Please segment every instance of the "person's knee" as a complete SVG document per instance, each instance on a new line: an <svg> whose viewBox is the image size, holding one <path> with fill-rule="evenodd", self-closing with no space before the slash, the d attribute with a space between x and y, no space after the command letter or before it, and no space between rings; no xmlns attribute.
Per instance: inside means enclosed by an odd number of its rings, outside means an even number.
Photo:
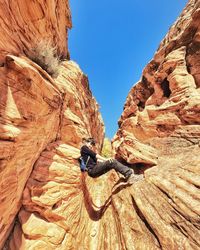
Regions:
<svg viewBox="0 0 200 250"><path fill-rule="evenodd" d="M94 173L92 171L88 171L88 175L93 178L95 177Z"/></svg>
<svg viewBox="0 0 200 250"><path fill-rule="evenodd" d="M114 166L116 166L118 162L116 159L112 159L112 161L110 160L108 160L108 163L109 167L114 168Z"/></svg>
<svg viewBox="0 0 200 250"><path fill-rule="evenodd" d="M114 158L112 162L114 165L118 163L119 162L115 159Z"/></svg>

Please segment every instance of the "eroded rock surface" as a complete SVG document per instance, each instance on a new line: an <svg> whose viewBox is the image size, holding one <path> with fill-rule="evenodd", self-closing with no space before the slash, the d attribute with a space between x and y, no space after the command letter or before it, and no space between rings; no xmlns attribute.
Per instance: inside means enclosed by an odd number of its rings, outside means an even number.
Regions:
<svg viewBox="0 0 200 250"><path fill-rule="evenodd" d="M59 118L62 100L61 95L57 89L45 79L39 73L35 68L31 66L27 60L22 58L11 56L6 56L6 66L0 69L1 78L0 83L0 140L1 144L0 151L0 186L1 184L0 193L1 200L0 211L0 243L4 240L13 220L21 205L21 196L26 182L31 173L33 164L39 156L41 152L45 149L46 145L56 138L58 132Z"/></svg>
<svg viewBox="0 0 200 250"><path fill-rule="evenodd" d="M51 43L52 46L56 46L60 57L66 57L68 52L67 43L66 44L67 36L67 29L71 27L71 15L69 7L68 0L66 1L61 0L55 1L50 1L38 0L34 1L14 0L8 0L4 1L1 1L0 6L0 33L2 34L0 38L0 63L3 64L5 56L9 53L16 55L18 55L22 53L29 54L31 49L36 46L38 42L42 40L46 40Z"/></svg>
<svg viewBox="0 0 200 250"><path fill-rule="evenodd" d="M78 227L79 215L80 210L79 205L84 206L83 194L81 190L81 174L77 160L80 155L80 147L82 143L82 138L92 136L99 142L99 150L103 142L104 130L102 119L98 111L98 106L89 89L87 77L81 71L78 66L73 61L63 63L61 73L55 82L62 96L62 105L57 122L59 122L57 129L57 136L53 142L48 144L46 148L41 154L34 166L34 169L27 183L23 193L22 206L15 224L14 230L9 245L7 241L7 249L67 249L73 246L73 238L76 234L71 235L69 232L73 227ZM51 135L55 131L50 130ZM75 213L77 218L73 218ZM95 128L98 129L95 133Z"/></svg>
<svg viewBox="0 0 200 250"><path fill-rule="evenodd" d="M200 1L190 1L176 23L170 28L169 32L161 43L153 59L144 69L141 79L131 90L127 98L122 115L119 121L119 129L113 141L116 157L128 163L139 173L144 172L145 180L133 187L136 210L159 243L159 248L166 249L200 249L200 194L199 190L200 182L200 97ZM149 249L146 245L143 249Z"/></svg>
<svg viewBox="0 0 200 250"><path fill-rule="evenodd" d="M153 59L144 70L141 80L130 92L121 118L119 122L120 126L113 143L117 157L127 163L137 171L142 173L146 168L144 180L129 186L113 171L95 179L91 178L85 173L80 172L77 160L82 138L89 135L94 136L98 142L98 151L102 146L104 130L101 118L98 112L98 106L89 89L87 78L74 62L69 61L62 64L58 79L53 79L42 69L27 58L7 55L5 65L2 69L2 88L5 94L1 95L2 119L2 133L5 145L0 149L4 157L1 161L2 190L1 221L3 226L0 232L1 242L4 241L14 217L19 209L12 232L4 247L11 250L48 249L64 250L69 249L107 250L136 249L199 249L200 245L199 223L200 193L199 121L199 42L199 1L191 0L160 46Z"/></svg>
<svg viewBox="0 0 200 250"><path fill-rule="evenodd" d="M6 65L3 69L6 82L2 82L2 89L6 92L2 96L2 106L5 110L2 109L1 149L2 153L1 162L1 226L1 241L3 242L16 214L24 202L21 197L26 182L31 173L33 165L38 158L43 160L44 149L50 147L52 141L56 141L56 146L51 146L50 154L45 161L49 167L50 165L49 161L53 162L55 158L51 158L58 143L65 146L73 149L69 154L76 158L74 168L79 173L78 163L77 148L72 148L72 146L80 147L83 137L92 136L99 142L99 149L103 143L104 128L102 119L98 111L98 105L90 92L87 78L76 64L70 61L64 62L61 67L60 75L55 81L43 70L37 65L25 57L20 58L12 56L8 56ZM36 226L34 220L37 216L34 213L31 217L31 222L27 224L33 226L36 234L44 234L45 231L51 232L56 225L48 224L50 228L45 229L46 221L40 222L37 220ZM55 175L61 175L67 170L65 166L59 170L59 163L54 162L55 168ZM15 244L13 249L28 249L32 244L31 240L30 246ZM28 219L27 211L23 213L25 220L21 220L23 226ZM65 176L63 176L60 186L64 188ZM48 178L47 172L39 171L38 172ZM55 189L53 184L52 189L47 187L48 192ZM20 234L17 234L17 242L21 238ZM73 179L73 172L68 173ZM98 132L93 131L97 126ZM63 153L65 159L68 156ZM45 190L41 189L40 194ZM48 179L48 185L51 185ZM60 238L60 232L57 230ZM8 203L10 205L7 209ZM26 193L27 187L24 192ZM20 212L19 218L21 218Z"/></svg>
<svg viewBox="0 0 200 250"><path fill-rule="evenodd" d="M0 39L0 113L0 232L0 249L2 249L3 245L11 230L15 221L15 217L22 206L22 194L28 179L33 169L34 164L44 150L53 142L61 140L68 145L73 145L80 147L82 137L89 136L93 136L99 143L99 149L103 141L104 129L102 119L98 111L98 105L90 92L88 80L76 63L69 61L64 61L60 66L60 76L54 79L38 65L25 56L29 54L39 41L47 42L51 46L56 46L56 53L58 58L66 59L68 53L67 42L67 28L71 27L70 10L69 11L68 1L41 1L4 1L0 3L0 12L1 22L0 29L2 35ZM41 227L42 229L46 222L42 222ZM18 244L15 249L21 249ZM19 240L20 234L16 240Z"/></svg>

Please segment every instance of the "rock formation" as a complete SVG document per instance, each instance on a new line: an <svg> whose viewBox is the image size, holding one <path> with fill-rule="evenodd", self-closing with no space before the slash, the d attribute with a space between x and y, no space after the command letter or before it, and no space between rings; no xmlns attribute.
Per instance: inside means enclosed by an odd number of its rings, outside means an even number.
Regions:
<svg viewBox="0 0 200 250"><path fill-rule="evenodd" d="M102 152L101 150L101 155L106 158L113 158L113 153L111 141L109 138L105 138L103 143Z"/></svg>
<svg viewBox="0 0 200 250"><path fill-rule="evenodd" d="M66 57L68 52L67 43L66 45L67 35L67 29L71 27L71 15L69 7L68 1L64 1L60 0L56 1L48 1L40 0L32 1L8 0L6 1L1 1L0 6L0 13L1 21L0 30L2 35L0 39L0 59L1 65L4 61L4 57L8 54L18 55L20 53L29 53L31 48L33 48L39 41L43 40L47 40L52 43L52 45L56 46L60 57Z"/></svg>
<svg viewBox="0 0 200 250"><path fill-rule="evenodd" d="M73 241L68 235L69 228L77 225L74 220L67 219L74 216L73 210L78 211L79 202L83 202L81 190L81 174L77 160L80 155L79 150L82 142L82 138L88 136L94 136L101 146L103 142L104 129L101 117L98 111L98 106L89 89L87 77L81 71L75 63L70 61L62 63L60 76L55 81L56 85L62 95L62 101L59 106L56 122L52 128L47 127L48 131L44 131L45 123L41 127L43 132L40 136L46 139L46 149L36 151L41 153L34 162L34 168L24 190L22 199L20 205L22 204L18 217L15 222L14 231L8 249L68 249L69 241L71 245ZM53 117L44 116L46 124L54 121ZM32 147L34 146L29 142L31 148L28 153L33 154ZM49 134L51 135L51 143L46 138ZM48 99L49 104L52 100ZM51 113L51 109L47 112ZM40 107L43 107L41 102ZM98 128L98 131L93 129ZM54 134L54 141L52 139Z"/></svg>
<svg viewBox="0 0 200 250"><path fill-rule="evenodd" d="M139 173L144 172L145 180L135 185L132 198L135 210L153 237L157 242L160 249L200 249L200 243L200 165L200 69L200 1L189 1L181 15L161 43L153 59L144 69L141 79L131 90L127 98L122 116L119 121L119 129L113 141L116 157L128 163ZM150 249L146 246L138 249Z"/></svg>
<svg viewBox="0 0 200 250"><path fill-rule="evenodd" d="M32 9L25 1L9 0L0 4L0 11L2 21L1 29L5 36L0 38L1 57L0 106L1 118L0 175L1 192L0 219L0 249L9 235L3 249L16 250L51 250L86 249L90 250L153 249L200 249L200 225L199 220L200 210L200 169L199 144L200 130L199 121L200 95L199 88L200 8L200 1L191 0L186 7L161 44L153 59L145 68L140 81L129 93L119 124L119 129L113 141L116 156L138 172L145 172L145 179L130 186L121 178L113 171L93 180L85 173L80 172L77 160L82 137L89 135L94 136L98 143L98 150L101 150L104 133L103 123L98 110L98 106L89 89L88 79L73 61L62 61L58 78L53 78L37 64L28 58L30 50L39 39L48 39L54 47L57 42L57 51L59 58L67 58L66 27L71 27L69 7L64 1L51 1L47 3L40 0L31 1Z"/></svg>
<svg viewBox="0 0 200 250"><path fill-rule="evenodd" d="M0 38L0 59L1 63L0 72L1 77L0 84L0 197L0 249L1 249L13 226L13 222L17 225L15 218L23 203L22 196L23 190L36 162L41 154L45 153L51 145L52 151L49 153L52 155L54 151L53 143L55 143L55 149L59 145L67 145L68 153L77 156L76 150L72 146L80 147L82 141L82 137L89 136L94 136L99 143L99 149L103 143L104 129L102 119L98 111L98 105L93 97L89 88L88 79L74 62L64 60L60 66L59 75L55 80L37 64L30 60L27 56L34 49L38 42L43 41L49 44L47 46L55 46L58 58L62 59L67 58L68 53L66 41L67 34L65 29L71 27L70 12L67 1L16 1L5 1L0 3L0 8L1 24L0 28L2 36ZM74 167L79 175L78 162L74 160L75 165ZM25 249L23 246L15 245L14 249ZM16 240L20 240L19 232Z"/></svg>

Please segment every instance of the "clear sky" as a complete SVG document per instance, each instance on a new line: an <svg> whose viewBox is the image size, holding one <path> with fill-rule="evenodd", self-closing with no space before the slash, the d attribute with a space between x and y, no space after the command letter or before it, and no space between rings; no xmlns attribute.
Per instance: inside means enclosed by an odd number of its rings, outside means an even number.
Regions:
<svg viewBox="0 0 200 250"><path fill-rule="evenodd" d="M72 15L73 28L69 33L69 48L72 60L76 61L80 66L83 71L89 78L90 87L96 99L100 106L100 110L106 127L106 136L112 139L118 128L117 122L121 115L126 98L131 88L140 78L144 67L150 61L157 49L159 44L186 4L187 0L70 0L70 4Z"/></svg>

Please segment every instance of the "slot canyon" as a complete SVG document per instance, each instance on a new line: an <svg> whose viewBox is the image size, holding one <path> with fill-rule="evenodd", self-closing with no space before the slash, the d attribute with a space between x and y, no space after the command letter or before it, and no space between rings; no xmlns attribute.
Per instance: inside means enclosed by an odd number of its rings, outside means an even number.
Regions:
<svg viewBox="0 0 200 250"><path fill-rule="evenodd" d="M112 141L114 157L134 170L136 174L144 173L144 179L128 186L124 179L113 170L97 178L90 178L86 172L80 172L78 160L83 138L89 136L95 138L100 153L105 135L105 127L96 101L90 89L88 78L76 62L70 60L70 52L68 48L68 30L72 28L71 13L68 1L58 0L45 1L41 0L8 0L0 2L1 31L0 46L0 249L5 250L146 250L152 249L177 250L200 250L200 0L189 0L181 14L161 42L151 61L144 68L140 79L131 89L124 105L124 109L118 122L118 129ZM56 73L44 62L51 52L56 53L60 63L53 61ZM39 43L43 49L37 50ZM36 57L40 53L41 58Z"/></svg>

